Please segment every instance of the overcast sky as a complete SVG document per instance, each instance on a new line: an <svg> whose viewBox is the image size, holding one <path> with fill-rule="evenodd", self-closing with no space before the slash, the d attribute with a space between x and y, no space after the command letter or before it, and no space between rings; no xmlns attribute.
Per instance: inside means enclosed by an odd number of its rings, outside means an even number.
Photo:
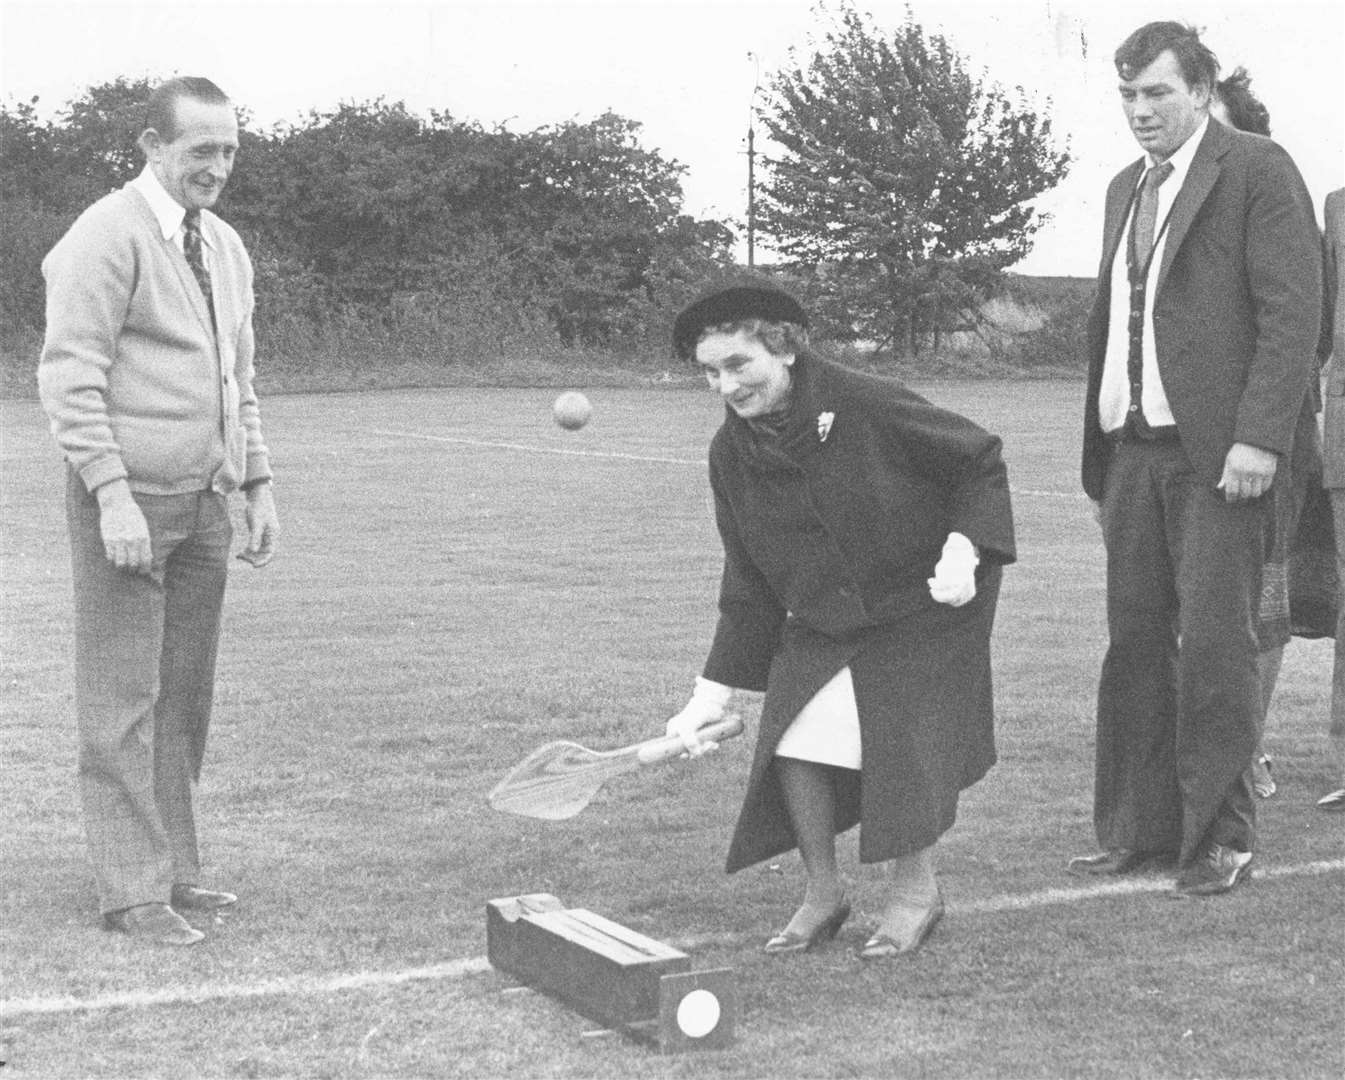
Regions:
<svg viewBox="0 0 1345 1080"><path fill-rule="evenodd" d="M433 108L488 125L504 123L520 131L570 119L589 120L609 108L644 125L643 144L685 165L686 208L696 215L743 218L746 200L745 141L756 83L788 63L790 46L803 50L826 23L810 0L481 0L431 3L394 0L181 0L169 3L127 3L122 0L0 0L0 93L8 104L38 96L45 117L92 85L118 77L207 74L264 128L345 102L401 101L424 116ZM1152 18L1174 18L1200 25L1226 71L1245 64L1270 111L1274 135L1299 161L1319 214L1325 193L1345 184L1345 5L1338 0L1205 0L1106 4L1084 0L909 0L925 29L944 33L977 71L1049 109L1077 158L1070 177L1040 203L1054 218L1019 271L1092 276L1096 263L1103 191L1109 177L1139 153L1122 121L1110 56L1129 31ZM859 5L885 27L899 25L908 4L876 0Z"/></svg>

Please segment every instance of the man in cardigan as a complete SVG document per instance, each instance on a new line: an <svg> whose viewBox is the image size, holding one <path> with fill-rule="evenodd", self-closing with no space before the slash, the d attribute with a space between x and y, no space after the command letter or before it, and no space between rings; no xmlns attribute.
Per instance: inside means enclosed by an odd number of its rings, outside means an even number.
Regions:
<svg viewBox="0 0 1345 1080"><path fill-rule="evenodd" d="M187 946L203 939L181 912L213 912L236 903L233 894L201 888L191 788L199 774L210 712L220 617L232 537L226 497L240 487L246 494L247 544L239 556L257 567L271 561L278 527L253 381L252 268L237 232L210 212L230 174L238 144L238 125L231 101L211 82L198 78L174 78L153 91L139 144L148 162L140 176L87 209L45 258L46 335L38 372L40 396L67 464L66 510L72 548L80 795L104 925L142 940Z"/></svg>
<svg viewBox="0 0 1345 1080"><path fill-rule="evenodd" d="M1106 548L1109 642L1098 693L1094 820L1102 852L1071 860L1075 874L1118 874L1176 856L1178 897L1227 893L1250 876L1254 847L1254 801L1245 770L1256 745L1260 700L1255 629L1262 567L1273 532L1270 485L1282 482L1312 378L1321 312L1320 249L1311 200L1290 157L1271 141L1210 122L1208 109L1218 62L1193 29L1165 21L1137 29L1115 54L1124 113L1146 156L1117 175L1107 193L1103 257L1087 341L1089 362L1082 485L1099 506Z"/></svg>

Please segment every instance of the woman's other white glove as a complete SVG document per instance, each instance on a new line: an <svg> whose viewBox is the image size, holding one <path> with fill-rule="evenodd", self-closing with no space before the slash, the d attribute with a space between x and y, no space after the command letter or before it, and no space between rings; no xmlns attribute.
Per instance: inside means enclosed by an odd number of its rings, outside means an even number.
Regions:
<svg viewBox="0 0 1345 1080"><path fill-rule="evenodd" d="M975 572L979 559L975 547L965 535L953 531L948 537L943 547L941 557L935 568L934 576L928 580L931 596L935 601L955 607L963 606L976 595Z"/></svg>
<svg viewBox="0 0 1345 1080"><path fill-rule="evenodd" d="M667 722L666 734L681 738L689 756L697 757L706 752L717 748L717 743L702 741L697 734L700 729L723 718L732 694L732 687L697 676L693 694L686 706Z"/></svg>

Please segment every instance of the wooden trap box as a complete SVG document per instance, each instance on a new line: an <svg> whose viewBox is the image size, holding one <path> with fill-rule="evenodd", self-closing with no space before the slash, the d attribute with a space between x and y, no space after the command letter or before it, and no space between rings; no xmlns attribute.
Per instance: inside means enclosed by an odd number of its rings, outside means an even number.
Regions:
<svg viewBox="0 0 1345 1080"><path fill-rule="evenodd" d="M562 1001L575 1011L610 1028L651 1043L666 1052L722 1047L732 1042L736 1008L732 969L692 970L689 955L585 909L567 909L551 894L530 894L487 902L487 952L490 963L497 969Z"/></svg>

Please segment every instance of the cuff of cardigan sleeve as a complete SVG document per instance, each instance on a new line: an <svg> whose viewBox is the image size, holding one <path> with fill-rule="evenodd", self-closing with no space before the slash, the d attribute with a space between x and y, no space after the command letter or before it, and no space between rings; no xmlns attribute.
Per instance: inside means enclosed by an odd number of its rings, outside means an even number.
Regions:
<svg viewBox="0 0 1345 1080"><path fill-rule="evenodd" d="M128 471L119 455L107 455L87 464L79 469L79 474L90 494L98 488L114 481L128 478Z"/></svg>

